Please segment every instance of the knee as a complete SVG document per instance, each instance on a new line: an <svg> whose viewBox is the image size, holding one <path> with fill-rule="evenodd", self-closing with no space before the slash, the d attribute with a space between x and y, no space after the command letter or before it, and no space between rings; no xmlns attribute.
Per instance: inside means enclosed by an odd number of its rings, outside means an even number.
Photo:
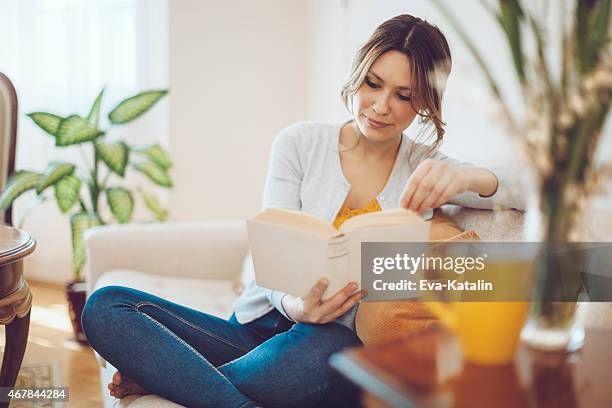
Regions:
<svg viewBox="0 0 612 408"><path fill-rule="evenodd" d="M293 334L299 336L294 343L294 347L303 355L307 356L312 369L316 369L319 373L328 376L334 376L334 372L328 362L331 355L349 347L354 347L362 345L361 341L353 331L339 324L331 323L323 325L297 324L292 328Z"/></svg>
<svg viewBox="0 0 612 408"><path fill-rule="evenodd" d="M81 323L88 341L90 341L97 337L95 333L102 333L106 332L109 321L112 315L111 311L113 306L125 293L127 288L120 286L106 286L95 291L88 297L81 316Z"/></svg>
<svg viewBox="0 0 612 408"><path fill-rule="evenodd" d="M322 351L325 350L330 354L341 350L345 348L359 346L362 344L355 332L342 325L335 323L331 323L322 325L298 324L293 327L302 335L304 339L311 339L316 343L317 349Z"/></svg>

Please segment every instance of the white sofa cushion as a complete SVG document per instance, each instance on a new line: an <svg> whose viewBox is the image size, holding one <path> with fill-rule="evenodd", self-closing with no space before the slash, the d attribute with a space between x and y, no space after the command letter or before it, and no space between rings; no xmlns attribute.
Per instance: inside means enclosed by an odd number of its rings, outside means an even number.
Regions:
<svg viewBox="0 0 612 408"><path fill-rule="evenodd" d="M143 291L200 311L215 315L226 319L230 317L232 310L231 305L237 296L233 289L233 281L223 279L204 279L154 275L138 271L119 269L107 272L101 275L95 285L95 290L105 286L116 285L125 286Z"/></svg>

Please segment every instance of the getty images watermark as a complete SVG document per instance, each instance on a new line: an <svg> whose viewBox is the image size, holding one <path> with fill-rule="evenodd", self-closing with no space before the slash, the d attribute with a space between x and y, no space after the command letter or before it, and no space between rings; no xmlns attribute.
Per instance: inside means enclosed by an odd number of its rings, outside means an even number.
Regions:
<svg viewBox="0 0 612 408"><path fill-rule="evenodd" d="M375 257L372 262L372 272L377 275L392 271L402 271L412 277L421 271L451 271L458 275L462 275L467 272L484 270L487 253L477 257L461 256L428 256L423 253L418 256L412 256L407 253L397 253L393 257ZM436 279L427 279L420 276L420 279L401 279L397 281L387 282L383 279L375 279L372 283L374 291L406 291L429 290L433 291L454 290L484 290L489 291L493 290L493 283L480 279L472 281L457 278L444 280Z"/></svg>
<svg viewBox="0 0 612 408"><path fill-rule="evenodd" d="M582 243L550 244L526 242L477 242L394 243L373 242L361 244L361 287L369 292L364 301L404 300L491 301L530 301L543 299L534 299L534 286L546 279L557 281L564 290L552 292L548 301L612 301L612 243ZM568 257L575 261L571 270L559 267Z"/></svg>

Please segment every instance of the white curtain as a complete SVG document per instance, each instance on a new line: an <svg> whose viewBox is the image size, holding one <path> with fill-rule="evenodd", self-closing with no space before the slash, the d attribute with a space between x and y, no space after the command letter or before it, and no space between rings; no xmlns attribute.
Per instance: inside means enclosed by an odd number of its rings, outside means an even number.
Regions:
<svg viewBox="0 0 612 408"><path fill-rule="evenodd" d="M43 135L23 115L29 111L43 110L65 115L73 113L85 114L101 87L106 86L104 109L108 110L122 99L146 88L161 88L167 86L167 0L138 1L134 0L0 0L0 70L9 76L17 88L20 106L20 124L18 165L36 165L40 160L29 161L40 150L44 157L48 152L48 143L39 143ZM134 128L117 128L112 135L126 137L123 132L129 133L136 143L138 139L132 133L143 133L144 142L165 138L166 126L160 126L166 119L167 114L159 112L133 124ZM161 110L168 110L164 105Z"/></svg>
<svg viewBox="0 0 612 408"><path fill-rule="evenodd" d="M168 0L0 0L0 68L15 84L19 101L19 123L16 168L43 171L46 163L53 159L66 159L83 166L86 156L91 157L90 147L55 149L53 138L35 126L24 114L35 111L47 111L64 116L75 113L86 115L98 92L106 85L100 127L107 129L106 113L120 101L145 89L168 88ZM60 214L52 200L33 212L25 226L39 240L39 249L32 258L29 274L44 280L49 278L49 265L55 262L63 274L57 280L64 281L70 278L70 249L68 220ZM152 111L130 124L115 128L108 134L108 140L121 138L132 144L145 144L158 142L164 145L168 143L168 103L163 99ZM33 195L29 194L17 200L15 207L15 219L19 219L28 206ZM139 184L139 175L128 176L127 183Z"/></svg>

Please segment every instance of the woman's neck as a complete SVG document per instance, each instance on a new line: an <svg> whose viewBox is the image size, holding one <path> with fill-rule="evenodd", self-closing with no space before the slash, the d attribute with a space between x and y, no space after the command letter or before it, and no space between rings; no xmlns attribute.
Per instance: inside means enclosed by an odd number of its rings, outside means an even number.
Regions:
<svg viewBox="0 0 612 408"><path fill-rule="evenodd" d="M401 133L395 137L387 141L372 141L363 135L354 121L347 124L341 133L341 144L347 147L351 147L355 146L352 151L363 158L367 157L377 160L394 160L400 145L402 137Z"/></svg>

